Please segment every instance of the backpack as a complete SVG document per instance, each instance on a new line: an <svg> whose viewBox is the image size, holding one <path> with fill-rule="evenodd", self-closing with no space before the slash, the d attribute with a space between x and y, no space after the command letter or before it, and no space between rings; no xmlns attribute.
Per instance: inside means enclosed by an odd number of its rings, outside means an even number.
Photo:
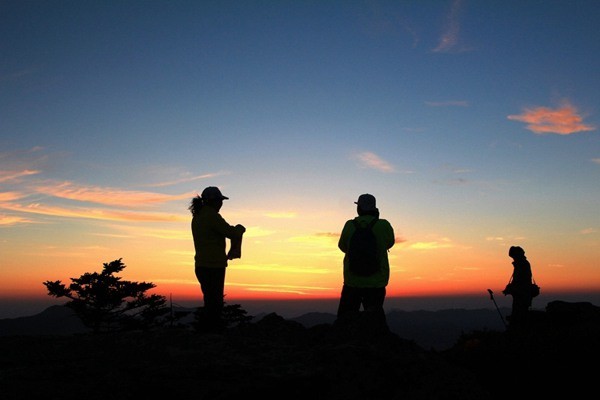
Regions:
<svg viewBox="0 0 600 400"><path fill-rule="evenodd" d="M347 253L349 260L349 269L358 276L369 276L374 274L380 269L380 265L378 251L377 240L372 228L379 219L375 218L365 227L361 227L359 223L355 220L352 220L356 229L349 242L349 247Z"/></svg>

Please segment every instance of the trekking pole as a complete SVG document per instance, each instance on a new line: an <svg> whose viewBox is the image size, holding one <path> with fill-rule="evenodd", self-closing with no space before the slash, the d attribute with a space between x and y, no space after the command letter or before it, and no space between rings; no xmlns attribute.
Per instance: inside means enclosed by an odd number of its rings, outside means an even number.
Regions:
<svg viewBox="0 0 600 400"><path fill-rule="evenodd" d="M496 308L501 319L503 324L504 324L505 328L507 328L507 326L501 313L495 300L493 295L493 291L491 289L487 289L487 290L490 295L491 300L494 302Z"/></svg>

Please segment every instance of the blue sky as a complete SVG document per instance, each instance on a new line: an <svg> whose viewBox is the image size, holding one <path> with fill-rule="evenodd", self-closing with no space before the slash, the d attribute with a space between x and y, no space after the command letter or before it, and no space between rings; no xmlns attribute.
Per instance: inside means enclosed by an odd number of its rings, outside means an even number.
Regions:
<svg viewBox="0 0 600 400"><path fill-rule="evenodd" d="M0 7L0 251L5 254L0 273L9 286L20 280L28 288L45 279L73 276L122 256L134 277L168 285L172 278L195 286L187 202L206 186L218 186L231 198L222 211L227 220L249 227L239 270L249 275L227 275L232 288L266 285L265 293L291 291L300 295L337 294L341 278L336 238L345 220L354 216L354 202L360 193L374 193L383 216L394 224L397 240L393 256L392 293L436 293L452 288L462 292L469 286L507 279L511 268L505 252L515 243L529 250L549 286L557 290L600 288L599 259L600 237L599 38L600 2L588 1L2 1ZM71 265L50 278L38 263L49 259L56 265ZM270 266L255 282L250 271L263 271Z"/></svg>

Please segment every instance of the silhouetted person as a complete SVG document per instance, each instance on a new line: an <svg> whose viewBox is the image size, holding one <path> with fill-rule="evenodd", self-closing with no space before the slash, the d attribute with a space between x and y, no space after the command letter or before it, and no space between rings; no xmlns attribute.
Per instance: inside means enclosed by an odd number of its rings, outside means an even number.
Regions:
<svg viewBox="0 0 600 400"><path fill-rule="evenodd" d="M528 324L529 309L532 304L531 288L532 282L532 273L530 264L525 255L525 251L519 246L511 246L508 254L513 260L513 273L508 285L502 293L506 295L508 294L513 296L511 315L508 318L510 327L522 327Z"/></svg>
<svg viewBox="0 0 600 400"><path fill-rule="evenodd" d="M223 200L227 199L217 187L210 186L205 188L200 196L193 197L189 209L192 214L191 228L193 237L195 252L195 274L200 284L203 295L204 308L202 314L201 329L216 331L223 329L221 317L224 304L224 289L226 269L228 262L228 256L226 252L226 238L233 240L241 240L245 227L241 225L232 226L226 222L219 212L223 204Z"/></svg>
<svg viewBox="0 0 600 400"><path fill-rule="evenodd" d="M337 323L344 323L358 317L362 306L369 319L373 319L381 328L387 329L387 323L383 306L386 295L386 288L388 284L390 272L388 256L388 252L395 242L395 237L393 228L387 220L379 218L379 211L376 206L376 198L370 194L361 194L356 202L358 216L345 222L338 244L339 249L345 253L343 264L343 285L337 313ZM366 226L374 220L378 220L372 226L372 230L375 235L377 243L378 267L374 273L365 276L350 269L349 254L348 254L351 238L357 230L355 222L361 226Z"/></svg>

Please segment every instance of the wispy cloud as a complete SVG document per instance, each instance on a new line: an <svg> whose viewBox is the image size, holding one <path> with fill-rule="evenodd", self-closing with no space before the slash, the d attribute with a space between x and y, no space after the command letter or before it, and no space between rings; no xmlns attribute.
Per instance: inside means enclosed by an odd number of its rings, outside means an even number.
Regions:
<svg viewBox="0 0 600 400"><path fill-rule="evenodd" d="M232 282L227 284L231 286L242 287L247 291L254 292L280 293L297 294L308 295L329 290L332 288L328 287L306 286L293 285L269 284L249 284Z"/></svg>
<svg viewBox="0 0 600 400"><path fill-rule="evenodd" d="M81 186L68 181L59 183L52 183L35 187L36 192L55 197L72 200L85 202L89 202L106 205L132 207L144 206L163 203L188 198L192 196L188 193L177 195L170 195L152 192L122 190L117 188L90 186Z"/></svg>
<svg viewBox="0 0 600 400"><path fill-rule="evenodd" d="M552 133L562 135L568 135L579 132L586 131L591 131L597 128L583 123L583 118L578 114L578 110L566 101L561 107L555 109L544 107L526 108L520 115L510 115L506 117L510 120L521 121L527 124L526 129L538 134Z"/></svg>
<svg viewBox="0 0 600 400"><path fill-rule="evenodd" d="M5 226L11 226L19 224L33 223L33 221L29 219L16 216L12 216L0 214L0 227Z"/></svg>
<svg viewBox="0 0 600 400"><path fill-rule="evenodd" d="M22 177L27 176L38 174L41 172L37 170L31 170L25 169L27 170L16 171L4 170L0 170L0 182L4 182L15 181Z"/></svg>
<svg viewBox="0 0 600 400"><path fill-rule="evenodd" d="M394 243L399 244L399 243L403 243L407 242L407 239L400 237L396 236L398 237L395 237L395 239Z"/></svg>
<svg viewBox="0 0 600 400"><path fill-rule="evenodd" d="M600 158L595 158L591 160L593 161L591 162L597 163L595 164L600 164Z"/></svg>
<svg viewBox="0 0 600 400"><path fill-rule="evenodd" d="M187 216L178 215L163 213L142 213L130 211L112 210L107 210L95 208L68 208L52 206L48 206L41 204L32 204L25 206L15 204L1 203L0 208L13 211L60 217L81 218L101 220L124 221L149 222L169 222L188 221Z"/></svg>
<svg viewBox="0 0 600 400"><path fill-rule="evenodd" d="M239 264L235 266L237 270L260 271L261 273L278 272L290 273L305 274L316 274L318 275L327 274L331 272L328 268L320 268L301 266L302 267L291 266L287 266L279 264Z"/></svg>
<svg viewBox="0 0 600 400"><path fill-rule="evenodd" d="M6 191L8 192L0 192L0 202L4 202L13 201L20 199L26 196L25 194L18 192L10 192Z"/></svg>
<svg viewBox="0 0 600 400"><path fill-rule="evenodd" d="M432 242L418 242L409 246L410 248L420 250L430 250L442 248L448 248L452 247L452 245L448 243Z"/></svg>
<svg viewBox="0 0 600 400"><path fill-rule="evenodd" d="M143 185L146 187L161 187L177 185L178 184L190 182L198 180L207 179L222 175L222 173L212 173L208 174L205 174L197 176L187 177L182 178L170 181L162 182L151 184Z"/></svg>
<svg viewBox="0 0 600 400"><path fill-rule="evenodd" d="M388 173L396 171L392 165L375 154L371 152L362 152L357 155L357 158L360 164L364 167L377 170Z"/></svg>
<svg viewBox="0 0 600 400"><path fill-rule="evenodd" d="M48 155L44 153L44 148L39 146L35 146L25 150L16 150L0 152L0 161L2 164L0 171L3 171L9 175L16 173L20 176L28 175L32 173L39 173L42 171L38 171L49 159Z"/></svg>
<svg viewBox="0 0 600 400"><path fill-rule="evenodd" d="M336 239L340 237L340 233L332 232L319 232L315 234L317 235L316 236L333 238L337 238Z"/></svg>
<svg viewBox="0 0 600 400"><path fill-rule="evenodd" d="M455 0L452 4L449 14L447 16L445 25L437 47L433 49L433 52L440 52L444 53L460 51L464 51L465 49L459 46L459 36L461 28L460 21L460 14L462 7L462 0Z"/></svg>
<svg viewBox="0 0 600 400"><path fill-rule="evenodd" d="M424 241L416 242L408 246L410 249L421 250L433 250L437 249L450 248L454 247L452 242L449 238L444 237L436 239L429 241Z"/></svg>
<svg viewBox="0 0 600 400"><path fill-rule="evenodd" d="M133 237L146 237L170 240L183 240L188 241L190 237L188 230L174 229L166 229L147 227L140 229L139 225L111 224L109 227L116 231L120 231L120 234L113 233L109 234L102 233L97 235L101 236L112 237L130 238Z"/></svg>

